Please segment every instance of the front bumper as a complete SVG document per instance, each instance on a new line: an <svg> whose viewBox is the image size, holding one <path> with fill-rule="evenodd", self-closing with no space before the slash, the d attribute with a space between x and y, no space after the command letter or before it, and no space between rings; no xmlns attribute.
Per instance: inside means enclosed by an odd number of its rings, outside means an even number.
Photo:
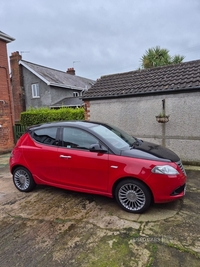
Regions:
<svg viewBox="0 0 200 267"><path fill-rule="evenodd" d="M154 201L154 203L161 203L170 202L181 198L184 197L186 190L186 185L187 177L184 169L180 161L179 163L170 163L169 165L176 169L178 172L178 174L170 175L152 173L145 182L147 182L148 183L153 195Z"/></svg>
<svg viewBox="0 0 200 267"><path fill-rule="evenodd" d="M184 193L185 196L186 188L186 184L185 184L181 186L180 186L174 190L172 192L170 195L173 196L179 195L183 193Z"/></svg>

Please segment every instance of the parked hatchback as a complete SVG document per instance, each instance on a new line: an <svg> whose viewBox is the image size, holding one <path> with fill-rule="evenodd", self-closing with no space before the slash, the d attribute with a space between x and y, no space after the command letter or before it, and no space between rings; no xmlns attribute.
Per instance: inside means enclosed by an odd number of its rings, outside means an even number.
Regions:
<svg viewBox="0 0 200 267"><path fill-rule="evenodd" d="M103 123L78 121L71 122L61 122L49 123L30 127L22 137L18 141L11 154L10 161L10 170L13 175L13 182L17 189L23 192L29 192L38 184L48 185L65 189L93 194L97 194L109 197L114 197L119 205L126 211L134 213L141 213L148 209L152 203L161 203L173 201L183 197L185 193L186 183L186 174L180 159L175 153L170 150L155 144L146 142L133 137L118 128Z"/></svg>

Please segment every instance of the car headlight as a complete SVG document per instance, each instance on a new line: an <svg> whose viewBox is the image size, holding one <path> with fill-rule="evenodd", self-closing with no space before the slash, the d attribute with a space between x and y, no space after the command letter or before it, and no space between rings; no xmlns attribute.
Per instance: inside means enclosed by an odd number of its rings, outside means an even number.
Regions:
<svg viewBox="0 0 200 267"><path fill-rule="evenodd" d="M167 165L162 165L164 166L155 166L152 170L153 174L154 173L169 175L176 175L180 173L176 170L176 169L171 166Z"/></svg>

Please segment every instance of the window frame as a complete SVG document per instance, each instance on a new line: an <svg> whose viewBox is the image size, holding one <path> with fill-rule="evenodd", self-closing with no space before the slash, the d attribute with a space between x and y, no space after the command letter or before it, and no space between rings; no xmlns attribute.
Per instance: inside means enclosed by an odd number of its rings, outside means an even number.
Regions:
<svg viewBox="0 0 200 267"><path fill-rule="evenodd" d="M42 145L52 146L57 147L60 145L59 134L60 136L60 128L58 127L52 126L54 127L46 127L38 129L33 129L35 130L31 131L31 137L33 138L34 142L36 142ZM52 140L52 143L48 143L41 141L36 139L35 135L37 131L43 131L47 130L52 132L52 129L56 129L55 135L55 139L54 141ZM52 135L40 135L42 136L47 139L47 138L51 139L54 139L50 136Z"/></svg>
<svg viewBox="0 0 200 267"><path fill-rule="evenodd" d="M32 85L31 83L32 94L32 98L40 98L40 96L39 83L33 83Z"/></svg>
<svg viewBox="0 0 200 267"><path fill-rule="evenodd" d="M79 97L79 92L73 92L73 97Z"/></svg>

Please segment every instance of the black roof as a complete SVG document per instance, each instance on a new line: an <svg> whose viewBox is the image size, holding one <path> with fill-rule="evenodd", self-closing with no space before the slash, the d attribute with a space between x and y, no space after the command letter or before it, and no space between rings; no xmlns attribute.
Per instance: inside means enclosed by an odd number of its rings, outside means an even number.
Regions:
<svg viewBox="0 0 200 267"><path fill-rule="evenodd" d="M186 62L178 64L164 66L147 69L139 70L116 74L103 76L83 95L83 100L89 99L108 98L120 97L129 96L135 96L145 94L153 94L173 92L188 91L200 89L200 59L195 61Z"/></svg>
<svg viewBox="0 0 200 267"><path fill-rule="evenodd" d="M35 125L29 127L28 130L30 129L32 130L38 128L52 127L56 126L57 127L62 126L60 127L65 126L80 126L85 128L89 128L97 124L101 124L101 123L86 121L58 121L56 122L51 122Z"/></svg>

